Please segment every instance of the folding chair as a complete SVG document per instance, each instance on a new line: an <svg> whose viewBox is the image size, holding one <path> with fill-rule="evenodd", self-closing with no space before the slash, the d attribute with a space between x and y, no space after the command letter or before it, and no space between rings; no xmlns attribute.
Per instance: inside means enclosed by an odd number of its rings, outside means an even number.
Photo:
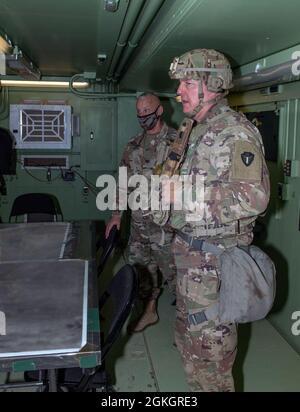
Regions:
<svg viewBox="0 0 300 412"><path fill-rule="evenodd" d="M38 193L28 193L20 196L16 198L13 204L9 219L9 222L11 222L12 217L15 217L15 222L18 216L27 215L27 222L56 221L59 215L61 215L61 221L63 218L57 199L53 196L48 194Z"/></svg>
<svg viewBox="0 0 300 412"><path fill-rule="evenodd" d="M113 226L109 234L108 238L104 240L104 241L97 245L97 247L98 251L102 246L102 252L97 269L97 273L98 277L99 278L105 266L107 261L113 250L114 249L118 239L119 233L119 229L118 231L117 226Z"/></svg>

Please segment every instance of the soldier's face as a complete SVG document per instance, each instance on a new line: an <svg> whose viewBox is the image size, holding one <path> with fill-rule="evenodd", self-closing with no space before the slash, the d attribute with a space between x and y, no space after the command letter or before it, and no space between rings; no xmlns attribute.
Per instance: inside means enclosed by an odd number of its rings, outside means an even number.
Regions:
<svg viewBox="0 0 300 412"><path fill-rule="evenodd" d="M181 96L181 100L183 108L183 112L186 113L191 113L199 104L199 81L195 80L180 80L180 84L177 90L177 94Z"/></svg>
<svg viewBox="0 0 300 412"><path fill-rule="evenodd" d="M138 100L136 105L137 115L138 120L142 128L149 131L155 128L162 113L160 102L157 98L154 98L149 96L149 97L142 98Z"/></svg>

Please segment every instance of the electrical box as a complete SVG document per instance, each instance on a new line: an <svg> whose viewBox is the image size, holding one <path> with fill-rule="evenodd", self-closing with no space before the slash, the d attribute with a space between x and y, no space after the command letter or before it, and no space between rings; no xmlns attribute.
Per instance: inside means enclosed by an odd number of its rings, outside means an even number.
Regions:
<svg viewBox="0 0 300 412"><path fill-rule="evenodd" d="M291 164L291 177L300 177L300 161L296 160L293 160Z"/></svg>
<svg viewBox="0 0 300 412"><path fill-rule="evenodd" d="M278 196L280 200L286 201L291 199L292 196L291 189L292 191L291 186L290 184L278 183Z"/></svg>
<svg viewBox="0 0 300 412"><path fill-rule="evenodd" d="M296 160L286 160L284 164L283 171L285 176L287 177L291 177L295 178L300 177L300 161Z"/></svg>

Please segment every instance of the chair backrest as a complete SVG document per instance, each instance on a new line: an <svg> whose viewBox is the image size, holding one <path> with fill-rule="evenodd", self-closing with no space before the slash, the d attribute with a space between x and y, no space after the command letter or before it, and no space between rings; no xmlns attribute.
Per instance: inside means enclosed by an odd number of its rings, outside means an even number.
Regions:
<svg viewBox="0 0 300 412"><path fill-rule="evenodd" d="M9 219L10 222L13 216L15 217L23 215L28 215L35 214L42 215L50 215L55 216L56 220L58 214L62 214L59 207L57 200L54 196L48 194L38 193L28 193L20 196L16 198L13 204ZM41 215L41 221L46 221L45 216L43 218ZM32 219L32 221L37 221L36 219Z"/></svg>
<svg viewBox="0 0 300 412"><path fill-rule="evenodd" d="M117 242L119 231L117 228L117 226L113 226L109 234L109 237L102 242L103 243L98 246L103 248L102 252L97 269L98 277L99 277L103 270L107 261L113 250Z"/></svg>
<svg viewBox="0 0 300 412"><path fill-rule="evenodd" d="M102 362L113 344L120 334L123 326L129 315L135 300L137 294L138 284L136 271L132 266L127 264L120 269L110 282L108 287L99 300L99 309L102 314L105 310L105 306L108 305L109 309L108 330L103 342L101 351L102 355ZM104 315L105 319L106 321L106 315Z"/></svg>

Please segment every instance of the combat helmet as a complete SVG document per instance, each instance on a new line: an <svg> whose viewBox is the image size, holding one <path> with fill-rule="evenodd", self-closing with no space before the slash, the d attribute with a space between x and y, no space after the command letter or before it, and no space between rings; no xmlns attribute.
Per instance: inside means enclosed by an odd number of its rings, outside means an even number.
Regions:
<svg viewBox="0 0 300 412"><path fill-rule="evenodd" d="M229 89L233 86L232 81L232 72L230 64L227 58L221 53L213 49L196 49L185 53L181 56L175 58L171 64L169 73L170 79L187 80L193 79L201 81L206 80L208 90L215 93L223 92ZM202 90L199 90L199 94L202 94Z"/></svg>

